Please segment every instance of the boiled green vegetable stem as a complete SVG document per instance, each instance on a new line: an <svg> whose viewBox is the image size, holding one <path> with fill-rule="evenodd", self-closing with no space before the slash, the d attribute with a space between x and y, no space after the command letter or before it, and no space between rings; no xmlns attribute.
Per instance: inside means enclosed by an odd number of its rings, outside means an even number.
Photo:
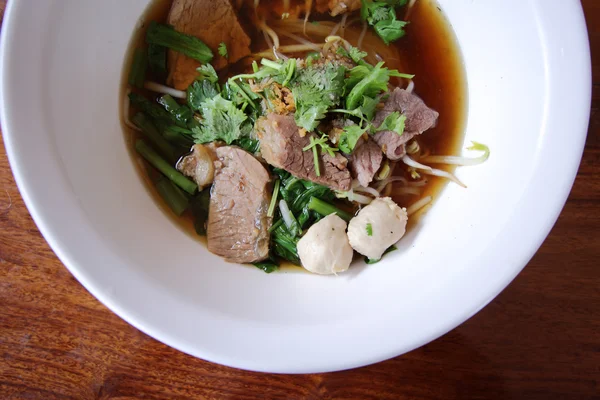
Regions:
<svg viewBox="0 0 600 400"><path fill-rule="evenodd" d="M352 215L338 208L331 204L319 199L315 197L311 197L311 198L308 204L308 208L324 216L326 216L330 214L335 213L344 220L348 222L352 217Z"/></svg>
<svg viewBox="0 0 600 400"><path fill-rule="evenodd" d="M183 193L180 188L176 186L173 182L166 178L162 177L156 184L156 188L161 197L162 197L170 208L177 216L181 216L187 208L189 204L189 199Z"/></svg>
<svg viewBox="0 0 600 400"><path fill-rule="evenodd" d="M147 66L147 55L145 49L139 48L135 50L131 67L129 74L128 79L129 84L138 88L143 88L144 84Z"/></svg>
<svg viewBox="0 0 600 400"><path fill-rule="evenodd" d="M177 157L174 150L170 143L163 137L149 119L142 113L138 113L132 118L132 122L141 129L144 135L158 151L170 161L175 162Z"/></svg>
<svg viewBox="0 0 600 400"><path fill-rule="evenodd" d="M142 139L138 139L135 145L136 151L153 166L157 169L178 186L190 194L194 194L198 188L196 184L187 178L174 168L166 161L162 158Z"/></svg>
<svg viewBox="0 0 600 400"><path fill-rule="evenodd" d="M203 63L209 63L213 57L213 53L206 44L196 37L178 32L170 26L154 22L151 22L146 35L146 40L148 44L157 44L171 49Z"/></svg>

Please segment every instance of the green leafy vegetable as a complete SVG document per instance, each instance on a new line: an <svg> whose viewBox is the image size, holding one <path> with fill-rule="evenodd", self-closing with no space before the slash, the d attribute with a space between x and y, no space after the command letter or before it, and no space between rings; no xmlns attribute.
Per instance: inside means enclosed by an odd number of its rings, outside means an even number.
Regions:
<svg viewBox="0 0 600 400"><path fill-rule="evenodd" d="M326 216L330 214L335 213L344 220L348 222L352 219L352 215L334 206L333 205L315 197L311 197L308 204L308 208L322 215L322 216Z"/></svg>
<svg viewBox="0 0 600 400"><path fill-rule="evenodd" d="M204 119L203 119L199 128L196 127L192 129L194 137L197 143L205 143L220 140L225 141L228 145L242 136L242 124L247 120L247 115L236 107L232 102L224 99L220 94L210 99L203 101L200 108Z"/></svg>
<svg viewBox="0 0 600 400"><path fill-rule="evenodd" d="M153 166L157 169L178 186L190 194L194 194L197 189L197 185L179 172L163 159L149 146L142 140L138 139L135 144L136 151Z"/></svg>
<svg viewBox="0 0 600 400"><path fill-rule="evenodd" d="M270 204L268 210L267 215L268 217L272 217L277 203L277 199L279 194L280 183L279 179L275 181L274 187Z"/></svg>
<svg viewBox="0 0 600 400"><path fill-rule="evenodd" d="M367 223L366 226L366 232L368 236L373 236L373 230L372 225L371 223Z"/></svg>
<svg viewBox="0 0 600 400"><path fill-rule="evenodd" d="M386 117L382 123L377 129L377 131L393 131L400 135L404 133L406 117L404 114L400 114L400 113L396 111L391 113Z"/></svg>
<svg viewBox="0 0 600 400"><path fill-rule="evenodd" d="M206 222L208 217L210 198L210 188L207 188L199 193L191 199L190 204L190 210L194 219L194 227L197 234L201 236L206 236Z"/></svg>
<svg viewBox="0 0 600 400"><path fill-rule="evenodd" d="M158 101L171 116L175 121L179 122L182 126L186 126L188 121L192 116L191 109L184 105L180 105L171 95L166 94L159 98Z"/></svg>
<svg viewBox="0 0 600 400"><path fill-rule="evenodd" d="M250 153L257 153L260 149L260 141L257 139L252 138L247 136L243 136L234 143L235 144Z"/></svg>
<svg viewBox="0 0 600 400"><path fill-rule="evenodd" d="M292 87L292 92L296 105L295 120L297 125L309 131L313 131L324 117L329 108L337 105L344 92L344 82L345 68L331 63L321 66L308 67L300 70Z"/></svg>
<svg viewBox="0 0 600 400"><path fill-rule="evenodd" d="M375 264L379 262L383 257L385 255L393 251L397 250L397 248L394 244L387 249L385 251L380 259L372 259L365 257L365 260L366 264Z"/></svg>
<svg viewBox="0 0 600 400"><path fill-rule="evenodd" d="M143 88L143 84L144 85L147 66L147 60L146 51L143 49L139 48L135 50L131 67L129 74L128 79L129 84L138 88Z"/></svg>
<svg viewBox="0 0 600 400"><path fill-rule="evenodd" d="M156 188L159 194L165 201L169 207L177 216L181 216L188 207L189 203L188 197L170 180L164 177L161 177L156 184Z"/></svg>
<svg viewBox="0 0 600 400"><path fill-rule="evenodd" d="M218 54L225 58L228 58L228 52L226 44L223 42L221 42L218 46Z"/></svg>
<svg viewBox="0 0 600 400"><path fill-rule="evenodd" d="M278 262L273 258L270 258L266 260L261 262L254 263L253 265L268 274L278 270L279 266Z"/></svg>
<svg viewBox="0 0 600 400"><path fill-rule="evenodd" d="M209 47L197 37L181 33L174 30L171 26L157 23L153 20L150 24L146 34L146 40L148 44L154 44L166 47L178 52L203 63L208 63L213 59L213 54Z"/></svg>
<svg viewBox="0 0 600 400"><path fill-rule="evenodd" d="M144 113L136 113L132 119L132 121L137 127L141 129L143 134L160 153L169 161L174 162L177 158L174 150L170 143L161 135L153 123L148 119Z"/></svg>
<svg viewBox="0 0 600 400"><path fill-rule="evenodd" d="M167 73L166 60L166 48L163 46L155 44L150 44L148 47L148 64L151 71L157 74L163 75Z"/></svg>

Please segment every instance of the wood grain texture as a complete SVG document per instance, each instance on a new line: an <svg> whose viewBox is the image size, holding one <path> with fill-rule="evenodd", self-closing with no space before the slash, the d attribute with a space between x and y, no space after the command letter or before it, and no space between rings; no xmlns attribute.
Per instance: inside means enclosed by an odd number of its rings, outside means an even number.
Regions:
<svg viewBox="0 0 600 400"><path fill-rule="evenodd" d="M3 145L0 145L0 399L186 399L190 398L373 399L600 399L600 19L600 1L584 0L593 54L594 88L592 111L586 148L574 188L556 226L534 258L512 284L486 308L464 324L431 344L400 357L371 366L344 372L309 375L272 375L241 371L198 360L167 347L129 326L92 297L65 269L42 238L25 207L12 177ZM4 8L5 0L0 0L0 14Z"/></svg>

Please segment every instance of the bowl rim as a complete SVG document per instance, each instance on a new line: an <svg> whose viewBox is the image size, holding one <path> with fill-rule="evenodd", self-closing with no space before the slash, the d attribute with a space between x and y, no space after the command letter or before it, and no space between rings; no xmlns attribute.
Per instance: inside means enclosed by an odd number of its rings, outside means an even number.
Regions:
<svg viewBox="0 0 600 400"><path fill-rule="evenodd" d="M53 236L53 230L46 220L31 192L30 184L20 170L16 161L15 146L13 141L17 140L17 128L13 126L8 104L6 100L11 97L7 93L10 77L5 66L9 61L11 37L17 29L13 18L19 7L25 6L23 2L8 2L5 14L0 40L0 119L3 123L3 135L7 156L16 182L24 202L43 236L61 261L88 291L109 308L123 319L140 330L162 342L189 354L199 356L184 345L179 345L171 337L141 323L121 305L116 303L92 282L88 281L79 271L80 267L71 259L68 249L62 248ZM488 295L484 301L474 305L471 309L462 311L459 318L430 337L425 337L411 348L416 348L438 337L461 324L490 302L513 280L535 253L544 240L556 221L568 197L578 169L585 142L588 121L580 121L578 127L572 131L581 132L568 149L570 153L570 162L563 165L563 174L560 178L562 192L548 202L548 215L545 221L529 244L523 248L518 258L524 260L519 267L507 272L495 287L487 291ZM591 103L591 63L586 24L581 4L574 0L567 4L577 21L579 31L574 33L579 41L570 45L576 45L581 51L581 59L571 61L575 70L579 71L581 76L579 91L584 102L588 104L588 109L584 111L589 115L589 107ZM318 372L346 369L381 361L397 355L407 349L391 349L388 353L358 360L353 364L338 365L334 362L329 363ZM206 353L200 356L207 360L234 367L263 371L270 371L269 367L263 367L252 364L240 364L235 360ZM315 368L275 371L278 372L315 372Z"/></svg>

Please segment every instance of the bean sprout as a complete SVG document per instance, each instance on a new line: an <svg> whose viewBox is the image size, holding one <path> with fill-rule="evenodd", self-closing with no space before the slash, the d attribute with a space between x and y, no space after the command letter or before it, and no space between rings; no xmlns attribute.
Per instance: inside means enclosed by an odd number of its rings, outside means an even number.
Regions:
<svg viewBox="0 0 600 400"><path fill-rule="evenodd" d="M423 174L436 176L446 178L454 182L460 186L464 188L468 187L458 179L455 175L443 170L437 169L431 169L429 170L423 170L421 171Z"/></svg>
<svg viewBox="0 0 600 400"><path fill-rule="evenodd" d="M357 48L361 49L362 45L362 43L366 34L368 25L367 24L366 22L363 22L363 27L357 42Z"/></svg>
<svg viewBox="0 0 600 400"><path fill-rule="evenodd" d="M414 203L409 207L407 209L407 215L410 216L414 214L418 211L420 210L431 203L432 199L432 197L431 196L427 196L423 198Z"/></svg>
<svg viewBox="0 0 600 400"><path fill-rule="evenodd" d="M480 164L484 162L489 158L490 152L487 146L477 142L472 141L472 146L467 148L467 150L476 151L482 151L483 153L481 156L473 158L457 156L434 156L432 155L420 158L420 161L436 164L446 164L462 166L471 166Z"/></svg>
<svg viewBox="0 0 600 400"><path fill-rule="evenodd" d="M173 97L182 99L186 99L187 95L185 91L178 90L158 83L150 81L146 81L144 84L144 88L159 93L169 94Z"/></svg>
<svg viewBox="0 0 600 400"><path fill-rule="evenodd" d="M432 170L432 168L426 165L420 163L414 160L407 155L402 156L402 160L405 164L409 166L417 169L428 170Z"/></svg>

